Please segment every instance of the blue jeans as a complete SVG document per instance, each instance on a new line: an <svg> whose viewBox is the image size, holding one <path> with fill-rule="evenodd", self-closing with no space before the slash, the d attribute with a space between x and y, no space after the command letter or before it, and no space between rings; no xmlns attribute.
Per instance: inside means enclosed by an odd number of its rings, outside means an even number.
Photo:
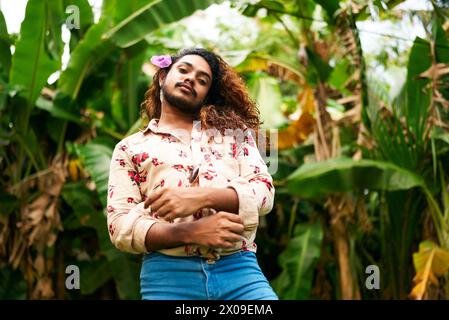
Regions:
<svg viewBox="0 0 449 320"><path fill-rule="evenodd" d="M216 262L210 264L206 259L199 257L178 257L165 255L157 252L153 252L144 256L140 277L142 300L279 300L266 279L259 267L256 256L253 252L241 251L231 255L223 256Z"/></svg>

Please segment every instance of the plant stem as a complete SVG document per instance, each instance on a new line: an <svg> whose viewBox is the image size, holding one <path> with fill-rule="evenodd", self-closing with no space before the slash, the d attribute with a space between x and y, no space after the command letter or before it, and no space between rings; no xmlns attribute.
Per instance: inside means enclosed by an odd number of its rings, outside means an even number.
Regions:
<svg viewBox="0 0 449 320"><path fill-rule="evenodd" d="M291 239L293 231L293 228L296 220L296 216L297 208L299 203L299 199L298 198L294 198L294 202L290 213L290 217L288 231L288 239Z"/></svg>

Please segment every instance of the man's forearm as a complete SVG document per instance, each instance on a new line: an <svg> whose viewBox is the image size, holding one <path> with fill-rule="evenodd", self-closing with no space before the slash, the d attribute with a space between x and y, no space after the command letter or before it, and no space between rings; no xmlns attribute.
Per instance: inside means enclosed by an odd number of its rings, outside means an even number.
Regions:
<svg viewBox="0 0 449 320"><path fill-rule="evenodd" d="M148 251L153 251L170 248L192 243L192 236L191 232L192 222L187 222L171 223L162 222L153 224L146 234L145 244ZM223 211L238 214L239 210L239 201L238 196L235 190L231 188L216 188L198 187L198 194L205 208L212 208L218 211Z"/></svg>
<svg viewBox="0 0 449 320"><path fill-rule="evenodd" d="M159 223L154 223L148 231L145 238L145 244L148 251L153 251L161 249L165 249L180 246L189 243L189 239L188 222L170 223L161 222Z"/></svg>
<svg viewBox="0 0 449 320"><path fill-rule="evenodd" d="M206 207L215 209L217 211L224 211L232 213L238 214L239 210L239 201L238 196L235 190L231 188L209 188L203 187L203 192L199 192L201 193L204 200L205 206Z"/></svg>

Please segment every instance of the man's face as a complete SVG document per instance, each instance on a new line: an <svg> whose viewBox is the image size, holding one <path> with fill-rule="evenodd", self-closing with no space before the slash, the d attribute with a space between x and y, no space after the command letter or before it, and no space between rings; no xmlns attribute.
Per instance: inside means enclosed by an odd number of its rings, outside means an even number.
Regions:
<svg viewBox="0 0 449 320"><path fill-rule="evenodd" d="M165 77L162 74L160 81L160 85L162 89L164 98L170 105L187 113L197 113L203 104L212 83L212 73L208 63L200 55L185 55L176 62Z"/></svg>

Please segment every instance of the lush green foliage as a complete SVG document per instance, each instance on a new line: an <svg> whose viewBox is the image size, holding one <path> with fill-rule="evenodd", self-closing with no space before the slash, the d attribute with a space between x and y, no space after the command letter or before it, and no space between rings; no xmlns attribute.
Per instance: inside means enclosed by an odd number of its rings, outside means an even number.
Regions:
<svg viewBox="0 0 449 320"><path fill-rule="evenodd" d="M109 163L113 147L118 140L136 131L143 123L138 109L151 78L147 62L153 54L177 52L189 40L221 54L246 80L252 98L257 101L266 129L279 129L279 159L269 159L277 162L275 207L272 213L262 218L257 238L259 263L281 299L304 299L449 298L448 262L449 236L448 150L449 76L448 1L432 1L432 9L414 13L427 32L426 38L416 38L408 51L387 49L371 57L362 51L359 23L373 19L399 22L407 13L391 10L404 1L288 0L233 1L232 9L244 15L249 30L238 29L224 21L219 24L221 35L218 43L189 34L189 27L182 19L221 1L203 0L104 0L100 20L96 24L88 0L29 0L19 35L8 34L3 15L0 11L0 168L3 173L0 184L0 298L63 298L70 299L101 298L139 299L139 257L122 253L112 246L107 231L105 212ZM392 65L405 68L407 76L397 95L391 98L389 85L375 78L370 71ZM80 29L70 29L70 43L62 42L61 28L66 22L65 8L72 3L80 8ZM65 265L77 264L81 271L81 291L65 290ZM373 263L381 269L381 290L367 290L365 268ZM71 52L68 64L62 68L64 45ZM61 74L55 82L49 83L48 78L58 70ZM374 16L372 4L378 8Z"/></svg>

